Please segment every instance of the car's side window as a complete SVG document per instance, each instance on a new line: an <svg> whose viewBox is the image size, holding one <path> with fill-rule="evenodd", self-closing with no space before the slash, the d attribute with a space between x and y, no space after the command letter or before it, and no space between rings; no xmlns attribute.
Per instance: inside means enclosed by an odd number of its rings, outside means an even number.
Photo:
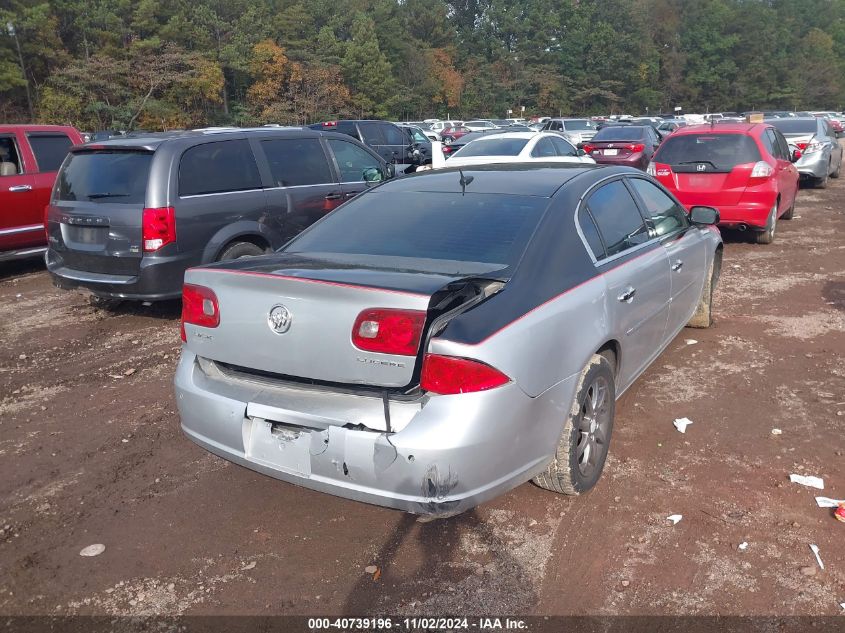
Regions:
<svg viewBox="0 0 845 633"><path fill-rule="evenodd" d="M770 130L766 130L761 136L761 140L767 152L772 156L777 156L772 137Z"/></svg>
<svg viewBox="0 0 845 633"><path fill-rule="evenodd" d="M532 157L536 158L557 157L557 152L549 137L542 137L536 144L531 154Z"/></svg>
<svg viewBox="0 0 845 633"><path fill-rule="evenodd" d="M766 131L770 139L773 149L771 153L776 158L783 160L787 160L788 156L783 153L778 137L779 132L774 129L769 129Z"/></svg>
<svg viewBox="0 0 845 633"><path fill-rule="evenodd" d="M578 221L582 232L596 260L600 260L605 258L605 249L594 220L585 206L583 206L579 209L578 216Z"/></svg>
<svg viewBox="0 0 845 633"><path fill-rule="evenodd" d="M365 144L372 146L384 145L385 141L381 132L380 127L377 122L362 122L358 124Z"/></svg>
<svg viewBox="0 0 845 633"><path fill-rule="evenodd" d="M261 146L267 159L274 185L278 187L310 185L330 183L334 181L324 150L318 138L302 138L300 139L269 139L261 141Z"/></svg>
<svg viewBox="0 0 845 633"><path fill-rule="evenodd" d="M387 144L390 145L406 145L408 141L400 129L388 123L380 126L383 135Z"/></svg>
<svg viewBox="0 0 845 633"><path fill-rule="evenodd" d="M41 134L37 133L27 135L31 147L35 156L39 172L53 172L58 170L72 144L70 138L65 134Z"/></svg>
<svg viewBox="0 0 845 633"><path fill-rule="evenodd" d="M368 152L352 143L338 139L328 139L328 144L336 159L342 182L360 182L365 180L364 174L365 170L374 168L383 173L382 163Z"/></svg>
<svg viewBox="0 0 845 633"><path fill-rule="evenodd" d="M687 228L689 224L686 214L682 206L652 183L642 178L633 178L629 181L641 199L648 214L651 218L657 235L662 236Z"/></svg>
<svg viewBox="0 0 845 633"><path fill-rule="evenodd" d="M23 172L22 165L16 143L14 138L10 136L0 137L0 176L9 176L21 174Z"/></svg>
<svg viewBox="0 0 845 633"><path fill-rule="evenodd" d="M336 131L338 132L352 137L360 140L357 128L356 128L355 124L349 121L341 121L337 123Z"/></svg>
<svg viewBox="0 0 845 633"><path fill-rule="evenodd" d="M596 223L606 249L607 256L610 257L649 240L648 228L631 194L621 180L615 180L598 188L587 200L587 205Z"/></svg>
<svg viewBox="0 0 845 633"><path fill-rule="evenodd" d="M556 149L559 156L577 157L578 155L576 148L571 144L562 138L555 137L550 139Z"/></svg>
<svg viewBox="0 0 845 633"><path fill-rule="evenodd" d="M228 140L197 145L186 150L180 160L178 192L180 196L198 195L255 189L262 188L261 179L252 150L247 140Z"/></svg>

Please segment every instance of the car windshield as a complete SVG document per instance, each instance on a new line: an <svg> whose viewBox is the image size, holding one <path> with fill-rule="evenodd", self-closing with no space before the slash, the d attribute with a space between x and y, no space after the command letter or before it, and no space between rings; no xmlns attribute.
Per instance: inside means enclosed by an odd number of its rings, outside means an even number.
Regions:
<svg viewBox="0 0 845 633"><path fill-rule="evenodd" d="M726 134L685 134L678 136L670 136L659 148L653 159L655 163L674 165L708 163L716 168L731 168L739 164L743 164L760 161L761 157L758 149L752 138L743 134L724 133Z"/></svg>
<svg viewBox="0 0 845 633"><path fill-rule="evenodd" d="M817 121L808 119L778 119L768 122L785 134L815 134L817 130Z"/></svg>
<svg viewBox="0 0 845 633"><path fill-rule="evenodd" d="M479 139L468 144L455 153L455 156L465 157L480 156L517 156L528 143L528 139L518 138L490 138L488 139Z"/></svg>
<svg viewBox="0 0 845 633"><path fill-rule="evenodd" d="M152 152L130 151L99 151L97 152L71 152L58 177L57 195L59 200L125 204L144 204L151 162L153 156Z"/></svg>
<svg viewBox="0 0 845 633"><path fill-rule="evenodd" d="M495 269L508 269L516 265L549 203L549 199L534 196L446 193L395 192L374 190L347 203L292 241L283 251L297 253L324 253L391 258L400 257L418 260L452 261L490 264ZM433 270L422 263L419 270ZM496 277L508 277L507 273Z"/></svg>
<svg viewBox="0 0 845 633"><path fill-rule="evenodd" d="M592 141L620 141L639 140L643 138L645 134L644 128L639 126L610 126L598 131Z"/></svg>

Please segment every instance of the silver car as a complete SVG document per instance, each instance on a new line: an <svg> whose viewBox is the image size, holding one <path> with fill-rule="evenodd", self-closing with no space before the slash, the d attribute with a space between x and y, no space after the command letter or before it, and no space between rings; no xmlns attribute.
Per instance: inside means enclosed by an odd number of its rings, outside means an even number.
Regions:
<svg viewBox="0 0 845 633"><path fill-rule="evenodd" d="M829 177L838 178L841 172L843 151L828 121L823 118L807 117L803 118L779 118L766 121L783 133L793 152L798 151L800 158L794 163L802 179L810 180L818 187L822 188L826 186Z"/></svg>
<svg viewBox="0 0 845 633"><path fill-rule="evenodd" d="M191 440L224 458L279 479L348 498L439 517L457 514L531 479L546 489L571 494L586 492L597 482L604 466L613 427L615 401L686 325L709 326L713 292L721 268L722 248L716 209L695 206L688 216L675 198L641 171L620 167L528 165L492 165L424 172L380 185L340 207L274 254L188 270L183 297L183 350L174 382L183 430Z"/></svg>

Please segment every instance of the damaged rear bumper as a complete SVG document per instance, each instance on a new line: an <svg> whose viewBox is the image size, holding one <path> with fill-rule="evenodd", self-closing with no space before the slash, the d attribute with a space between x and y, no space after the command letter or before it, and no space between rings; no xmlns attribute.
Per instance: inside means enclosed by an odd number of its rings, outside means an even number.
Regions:
<svg viewBox="0 0 845 633"><path fill-rule="evenodd" d="M314 390L303 400L302 389L295 386L268 387L208 372L193 353L184 348L174 383L183 430L192 441L223 458L278 479L342 497L425 515L448 516L467 510L526 481L544 469L555 449L574 386L574 380L566 380L539 398L530 398L514 383L486 392L448 396L424 396L409 402L390 402L393 432L369 429L355 420L366 420L373 406L384 407L382 398L325 391L327 404L315 405ZM296 403L296 411L284 402Z"/></svg>

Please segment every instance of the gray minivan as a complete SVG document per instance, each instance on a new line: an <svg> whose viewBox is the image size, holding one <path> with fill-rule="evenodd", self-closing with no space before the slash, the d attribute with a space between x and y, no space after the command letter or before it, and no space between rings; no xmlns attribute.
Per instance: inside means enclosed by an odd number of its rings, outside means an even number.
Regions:
<svg viewBox="0 0 845 633"><path fill-rule="evenodd" d="M299 232L369 186L394 176L395 170L365 145L343 134L296 128L264 128L188 132L90 143L72 148L60 169L46 213L48 244L46 263L54 283L64 289L85 288L101 299L156 301L180 297L185 269L206 263L266 253L281 247Z"/></svg>

